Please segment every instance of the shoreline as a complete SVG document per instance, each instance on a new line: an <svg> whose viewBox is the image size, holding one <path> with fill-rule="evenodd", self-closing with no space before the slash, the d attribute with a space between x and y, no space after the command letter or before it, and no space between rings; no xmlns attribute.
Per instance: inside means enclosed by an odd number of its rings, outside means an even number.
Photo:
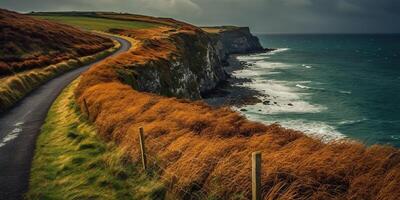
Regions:
<svg viewBox="0 0 400 200"><path fill-rule="evenodd" d="M240 56L271 52L277 50L277 49L268 48L261 52L254 52L243 54L231 54L226 61L228 65L223 67L228 76L228 78L217 85L217 87L210 91L202 95L203 100L209 105L213 107L220 107L224 106L235 107L242 111L247 111L243 107L249 105L254 105L258 103L263 103L268 106L269 101L265 101L261 100L269 97L269 94L264 94L257 90L242 86L241 84L247 83L251 83L253 80L245 78L240 78L233 75L233 72L236 71L246 69L251 67L253 65L244 61L240 61L237 57Z"/></svg>
<svg viewBox="0 0 400 200"><path fill-rule="evenodd" d="M213 90L203 96L203 101L207 103L210 106L215 108L222 107L228 107L244 116L250 120L260 122L267 125L276 124L286 129L298 131L310 137L326 142L345 139L348 140L347 136L337 131L330 125L323 122L315 121L300 120L282 121L274 119L272 120L267 120L259 118L258 115L273 115L277 113L303 113L296 110L302 105L295 99L287 100L281 98L272 92L267 92L268 88L257 89L247 86L253 83L257 84L254 79L243 77L239 77L235 76L235 72L242 70L251 70L255 63L240 60L239 56L250 56L264 53L268 53L281 50L279 49L271 49L267 51L255 53L241 54L233 54L229 56L227 61L229 65L224 67L224 69L228 75L228 79L221 83ZM315 130L315 126L320 127Z"/></svg>

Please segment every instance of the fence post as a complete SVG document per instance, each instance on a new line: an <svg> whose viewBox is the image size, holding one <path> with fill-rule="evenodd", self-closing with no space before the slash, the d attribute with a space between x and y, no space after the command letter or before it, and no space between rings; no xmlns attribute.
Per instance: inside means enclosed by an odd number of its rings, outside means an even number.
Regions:
<svg viewBox="0 0 400 200"><path fill-rule="evenodd" d="M253 152L252 155L252 200L261 200L261 152Z"/></svg>
<svg viewBox="0 0 400 200"><path fill-rule="evenodd" d="M90 115L86 100L85 97L83 100L85 109L87 113L88 119L90 119Z"/></svg>
<svg viewBox="0 0 400 200"><path fill-rule="evenodd" d="M147 167L147 162L146 153L144 137L144 132L143 127L140 127L139 130L139 137L140 145L142 160L143 169L146 171Z"/></svg>

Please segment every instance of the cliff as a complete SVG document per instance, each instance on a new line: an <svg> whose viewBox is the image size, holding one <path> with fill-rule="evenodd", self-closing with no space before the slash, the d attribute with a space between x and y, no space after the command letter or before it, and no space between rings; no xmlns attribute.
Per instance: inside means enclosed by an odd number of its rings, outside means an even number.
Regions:
<svg viewBox="0 0 400 200"><path fill-rule="evenodd" d="M207 32L208 32L213 42L221 61L226 64L226 60L230 54L239 54L259 52L264 51L264 49L261 45L258 38L250 33L250 29L247 27L219 26L221 27L203 27L202 29Z"/></svg>
<svg viewBox="0 0 400 200"><path fill-rule="evenodd" d="M117 71L121 79L138 91L150 92L165 96L192 99L200 99L201 95L215 88L219 83L227 78L223 65L230 54L259 52L264 50L260 44L258 38L251 34L249 28L237 27L223 28L218 28L219 32L215 32L215 28L200 29L196 27L188 25L181 25L179 29L163 27L161 30L111 30L112 32L134 38L142 42L142 48L149 52L156 50L158 54L164 52L164 57L153 56L148 62L142 63L135 63L128 65Z"/></svg>
<svg viewBox="0 0 400 200"><path fill-rule="evenodd" d="M131 85L135 90L154 93L165 96L192 99L201 99L201 93L214 89L218 83L226 78L226 74L223 69L217 52L207 34L201 30L196 28L188 27L177 30L173 28L166 27L162 27L157 29L137 30L131 30L127 31L119 30L112 30L113 32L134 38L138 41L138 48L132 53L137 62L131 62L116 70L120 80L127 84Z"/></svg>

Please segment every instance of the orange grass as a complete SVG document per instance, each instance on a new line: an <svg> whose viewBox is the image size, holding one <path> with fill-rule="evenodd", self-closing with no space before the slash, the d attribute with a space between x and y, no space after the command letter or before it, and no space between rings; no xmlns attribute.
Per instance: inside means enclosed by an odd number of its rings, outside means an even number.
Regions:
<svg viewBox="0 0 400 200"><path fill-rule="evenodd" d="M122 31L121 34L133 37L139 41L136 47L129 52L120 55L94 67L84 74L75 93L79 105L84 112L83 99L87 101L91 120L97 126L99 133L104 139L115 141L125 152L132 162L140 162L140 155L138 137L138 128L144 126L147 145L151 166L158 171L170 186L172 191L184 198L189 198L190 194L206 193L210 198L235 199L248 199L251 194L251 165L250 156L253 151L262 151L262 192L265 199L398 199L400 195L400 150L391 147L375 145L370 147L351 141L341 141L326 143L307 136L300 132L283 128L277 124L265 125L250 121L228 108L212 108L199 101L194 102L135 91L129 86L124 84L119 80L115 69L126 67L126 65L138 65L164 59L172 59L177 48L169 37L183 36L187 34L195 34L198 30L194 28L184 28L176 30L172 33L162 28L143 31ZM161 45L145 45L149 39Z"/></svg>
<svg viewBox="0 0 400 200"><path fill-rule="evenodd" d="M30 17L2 9L0 9L0 75L6 75L25 70L42 67L68 60L73 58L91 55L107 49L113 46L113 42L109 39L85 32L70 26L55 23Z"/></svg>

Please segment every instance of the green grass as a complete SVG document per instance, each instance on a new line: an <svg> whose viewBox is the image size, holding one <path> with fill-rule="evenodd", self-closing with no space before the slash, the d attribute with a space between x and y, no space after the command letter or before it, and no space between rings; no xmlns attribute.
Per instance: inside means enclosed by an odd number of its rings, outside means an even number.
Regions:
<svg viewBox="0 0 400 200"><path fill-rule="evenodd" d="M49 15L37 16L33 16L39 18L57 22L66 24L74 26L81 28L90 30L107 31L112 28L115 29L140 29L157 27L158 25L150 23L137 21L133 21L117 20L101 18L92 17L72 16L53 16Z"/></svg>
<svg viewBox="0 0 400 200"><path fill-rule="evenodd" d="M163 199L166 193L163 183L158 180L157 175L143 173L139 164L128 162L127 157L122 154L123 150L119 149L116 145L111 142L106 142L97 136L96 130L94 126L86 120L86 117L81 115L75 103L73 92L79 82L76 79L71 85L67 87L57 99L49 111L46 121L41 130L36 146L35 154L31 170L30 185L30 190L26 195L27 199L123 199Z"/></svg>

